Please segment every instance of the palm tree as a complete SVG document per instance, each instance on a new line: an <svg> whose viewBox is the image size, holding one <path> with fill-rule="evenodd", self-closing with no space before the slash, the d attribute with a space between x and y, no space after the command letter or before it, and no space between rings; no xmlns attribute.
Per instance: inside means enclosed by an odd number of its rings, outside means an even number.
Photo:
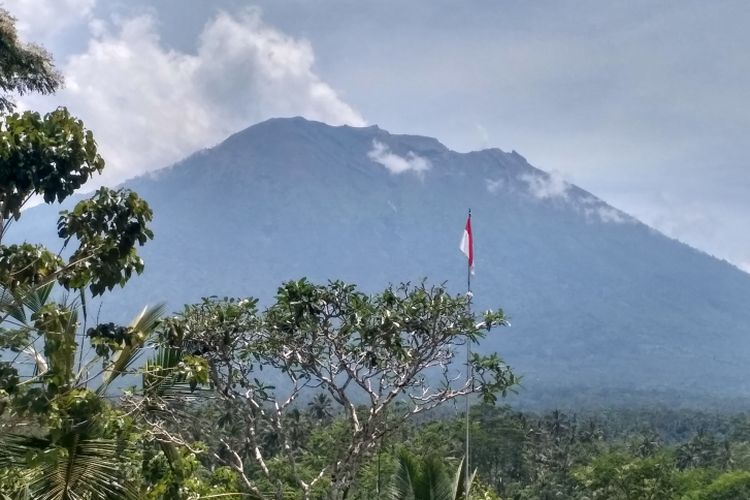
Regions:
<svg viewBox="0 0 750 500"><path fill-rule="evenodd" d="M430 456L420 459L410 453L405 449L399 450L397 470L392 478L389 494L389 500L467 500L465 488L465 461L462 459L454 473L449 474L443 462L437 456ZM469 480L469 491L477 473L473 472Z"/></svg>
<svg viewBox="0 0 750 500"><path fill-rule="evenodd" d="M3 434L0 438L0 469L14 471L21 481L21 486L3 493L9 498L37 498L47 500L110 500L139 498L138 489L123 473L122 458L129 450L128 439L105 430L102 414L106 409L105 392L117 378L125 374L138 357L147 339L151 337L163 312L163 306L144 308L126 330L127 342L113 349L109 358L96 355L87 360L76 338L79 334L78 306L81 302L64 300L62 304L48 303L52 285L15 292L16 298L0 304L0 316L21 331L35 332L39 336L18 350L32 358L34 368L31 377L17 384L29 394L38 396L29 404L49 404L48 414L35 410L40 416L45 429L37 435ZM88 384L99 382L98 389L88 390ZM98 363L101 367L92 377L90 372Z"/></svg>
<svg viewBox="0 0 750 500"><path fill-rule="evenodd" d="M308 404L308 411L313 419L322 423L327 423L332 416L331 411L332 403L330 397L322 392L316 395Z"/></svg>
<svg viewBox="0 0 750 500"><path fill-rule="evenodd" d="M81 432L72 432L60 440L54 441L48 436L41 438L31 436L13 435L3 436L2 441L3 450L0 456L0 467L17 471L22 483L17 491L12 492L18 498L33 498L55 500L67 500L90 499L95 500L138 499L137 485L131 483L123 477L120 457L123 452L123 443L115 439L99 439Z"/></svg>

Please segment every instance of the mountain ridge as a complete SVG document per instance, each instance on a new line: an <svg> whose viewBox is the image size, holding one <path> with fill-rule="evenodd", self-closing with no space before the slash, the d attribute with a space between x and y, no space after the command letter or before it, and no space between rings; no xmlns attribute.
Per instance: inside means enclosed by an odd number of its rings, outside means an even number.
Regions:
<svg viewBox="0 0 750 500"><path fill-rule="evenodd" d="M105 302L101 311L115 316L128 307L168 300L171 310L209 295L255 295L267 304L280 281L306 276L315 281L343 278L371 292L401 281L447 282L452 292L463 293L466 267L457 247L467 208L472 207L476 246L475 302L479 308L503 306L513 320L513 327L495 332L482 344L486 350L498 350L525 378L528 393L576 387L599 390L618 387L625 379L646 390L750 397L741 367L750 351L745 325L750 323L750 274L662 234L589 193L529 164L520 154L492 148L463 154L451 150L432 137L392 134L378 127L334 127L300 118L286 118L258 123L165 169L125 182L153 206L155 240L142 250L147 271ZM53 208L30 209L23 217L39 228L43 219L54 230ZM32 231L23 235L32 241L46 240Z"/></svg>

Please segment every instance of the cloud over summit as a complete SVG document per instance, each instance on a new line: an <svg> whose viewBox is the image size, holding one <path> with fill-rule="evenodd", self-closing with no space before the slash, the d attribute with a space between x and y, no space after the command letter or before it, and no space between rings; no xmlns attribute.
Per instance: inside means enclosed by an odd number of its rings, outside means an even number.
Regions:
<svg viewBox="0 0 750 500"><path fill-rule="evenodd" d="M66 89L48 100L67 106L94 131L108 165L105 181L115 182L174 162L200 148L210 146L232 133L252 124L272 117L297 115L334 124L364 125L365 121L359 113L341 99L333 88L320 78L314 70L314 52L309 42L289 36L264 22L258 9L246 9L235 15L221 12L206 23L201 33L194 54L168 48L162 44L154 15L142 15L112 22L97 20L91 24L96 27L84 53L73 54L61 68L66 78Z"/></svg>
<svg viewBox="0 0 750 500"><path fill-rule="evenodd" d="M368 153L368 157L373 161L385 167L391 174L401 174L407 172L413 172L419 175L422 175L431 168L431 164L429 160L418 155L410 150L405 157L392 152L387 145L373 139L372 148Z"/></svg>
<svg viewBox="0 0 750 500"><path fill-rule="evenodd" d="M569 190L571 186L559 173L551 172L552 173L535 175L531 174L524 174L519 177L520 180L528 184L529 193L537 199L552 199L556 198L567 199Z"/></svg>

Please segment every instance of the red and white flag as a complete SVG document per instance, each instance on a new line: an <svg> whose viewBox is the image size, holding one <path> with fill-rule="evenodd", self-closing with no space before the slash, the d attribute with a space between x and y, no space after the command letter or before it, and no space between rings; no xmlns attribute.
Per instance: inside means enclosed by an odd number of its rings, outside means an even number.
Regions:
<svg viewBox="0 0 750 500"><path fill-rule="evenodd" d="M459 249L467 256L469 269L472 275L474 274L474 263L473 240L471 224L471 213L469 213L466 224L461 241Z"/></svg>

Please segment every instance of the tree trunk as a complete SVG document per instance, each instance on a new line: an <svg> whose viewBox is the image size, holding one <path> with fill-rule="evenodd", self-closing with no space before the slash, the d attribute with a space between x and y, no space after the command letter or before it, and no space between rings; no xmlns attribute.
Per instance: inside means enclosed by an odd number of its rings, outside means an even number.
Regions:
<svg viewBox="0 0 750 500"><path fill-rule="evenodd" d="M354 478L354 473L355 467L352 465L346 465L343 470L341 469L337 472L336 476L332 478L331 485L328 496L328 500L344 500L348 497Z"/></svg>

